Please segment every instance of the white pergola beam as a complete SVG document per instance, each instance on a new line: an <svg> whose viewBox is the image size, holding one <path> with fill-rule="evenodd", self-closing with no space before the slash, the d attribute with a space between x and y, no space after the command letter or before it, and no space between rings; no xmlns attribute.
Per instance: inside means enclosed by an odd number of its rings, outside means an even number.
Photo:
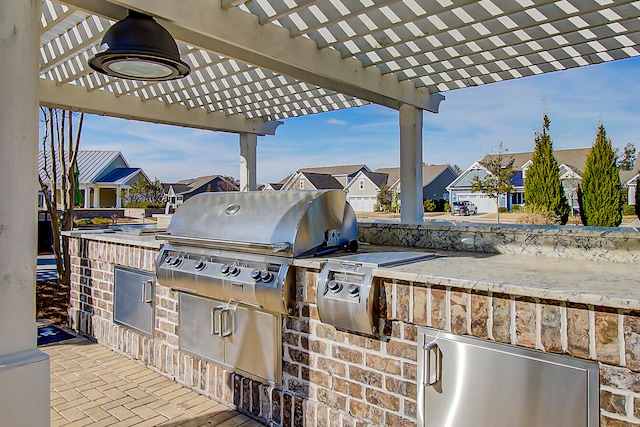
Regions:
<svg viewBox="0 0 640 427"><path fill-rule="evenodd" d="M249 133L259 135L275 135L276 128L283 122L277 121L270 121L266 122L260 119L247 119L241 115L235 115L229 116L223 113L209 112L199 108L188 109L184 106L175 104L169 105L159 101L152 100L146 102L135 96L122 96L118 97L113 93L103 90L88 91L83 87L67 84L57 85L52 81L40 79L39 84L40 105L45 106L89 113L142 121L209 130L237 133Z"/></svg>
<svg viewBox="0 0 640 427"><path fill-rule="evenodd" d="M320 50L314 41L302 37L292 38L288 30L271 23L260 25L257 17L236 8L224 10L219 3L202 0L186 0L178 2L171 0L111 0L107 1L89 0L64 0L65 4L116 20L126 15L126 9L132 9L152 15L177 39L189 44L233 58L331 90L395 109L405 104L433 112L438 112L439 104L445 97L440 94L431 94L427 88L416 88L411 81L399 81L394 74L383 74L374 67L365 68L357 59L343 59L340 53L331 49Z"/></svg>

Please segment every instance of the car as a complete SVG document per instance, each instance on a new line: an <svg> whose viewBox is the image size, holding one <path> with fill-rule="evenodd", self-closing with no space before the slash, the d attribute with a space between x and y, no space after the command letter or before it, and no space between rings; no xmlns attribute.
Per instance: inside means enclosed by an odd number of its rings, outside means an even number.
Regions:
<svg viewBox="0 0 640 427"><path fill-rule="evenodd" d="M467 201L458 201L452 203L451 208L451 215L469 215L473 214L473 215L477 214L478 210L476 205L471 202Z"/></svg>

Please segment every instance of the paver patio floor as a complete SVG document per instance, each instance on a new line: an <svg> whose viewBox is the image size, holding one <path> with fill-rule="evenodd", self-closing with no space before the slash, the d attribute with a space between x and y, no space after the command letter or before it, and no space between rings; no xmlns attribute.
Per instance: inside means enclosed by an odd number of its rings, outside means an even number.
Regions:
<svg viewBox="0 0 640 427"><path fill-rule="evenodd" d="M257 427L261 424L217 402L199 394L141 365L98 344L83 338L76 338L39 347L50 356L51 370L51 426L156 426L171 427L182 426Z"/></svg>

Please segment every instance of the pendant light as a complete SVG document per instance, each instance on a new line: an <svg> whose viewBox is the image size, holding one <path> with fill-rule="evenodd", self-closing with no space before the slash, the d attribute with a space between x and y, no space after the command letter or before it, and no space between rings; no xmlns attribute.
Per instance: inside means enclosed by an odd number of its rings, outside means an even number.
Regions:
<svg viewBox="0 0 640 427"><path fill-rule="evenodd" d="M93 70L110 76L133 80L157 81L177 79L187 76L191 71L189 65L181 60L176 42L168 31L154 20L151 16L130 10L126 18L114 24L104 35L98 53L87 62Z"/></svg>

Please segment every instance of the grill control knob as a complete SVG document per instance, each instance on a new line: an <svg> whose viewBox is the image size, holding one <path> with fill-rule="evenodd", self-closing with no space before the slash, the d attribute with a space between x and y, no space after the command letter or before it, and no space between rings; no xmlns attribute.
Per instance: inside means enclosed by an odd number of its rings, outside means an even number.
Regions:
<svg viewBox="0 0 640 427"><path fill-rule="evenodd" d="M177 257L176 257L171 261L171 265L174 266L176 266L180 264L181 263L181 259Z"/></svg>
<svg viewBox="0 0 640 427"><path fill-rule="evenodd" d="M328 287L331 292L335 293L339 292L342 288L342 285L334 280L333 280L328 283Z"/></svg>
<svg viewBox="0 0 640 427"><path fill-rule="evenodd" d="M360 290L360 286L359 286L355 284L350 284L348 287L347 291L351 296L355 297L359 296Z"/></svg>
<svg viewBox="0 0 640 427"><path fill-rule="evenodd" d="M204 269L205 265L206 265L204 261L199 260L194 262L194 269L199 271L203 269Z"/></svg>
<svg viewBox="0 0 640 427"><path fill-rule="evenodd" d="M235 266L231 266L230 269L230 274L233 276L238 276L241 271L241 269L239 267Z"/></svg>
<svg viewBox="0 0 640 427"><path fill-rule="evenodd" d="M261 271L258 269L254 269L253 271L252 269L251 275L252 279L256 281L259 281L261 276Z"/></svg>
<svg viewBox="0 0 640 427"><path fill-rule="evenodd" d="M263 271L262 271L260 275L260 279L264 282L267 283L273 280L274 275L270 272L265 270Z"/></svg>
<svg viewBox="0 0 640 427"><path fill-rule="evenodd" d="M220 272L225 276L230 274L231 268L232 267L227 264L223 264L220 268Z"/></svg>
<svg viewBox="0 0 640 427"><path fill-rule="evenodd" d="M167 265L172 265L173 259L173 257L169 256L167 258L166 256L165 263Z"/></svg>

